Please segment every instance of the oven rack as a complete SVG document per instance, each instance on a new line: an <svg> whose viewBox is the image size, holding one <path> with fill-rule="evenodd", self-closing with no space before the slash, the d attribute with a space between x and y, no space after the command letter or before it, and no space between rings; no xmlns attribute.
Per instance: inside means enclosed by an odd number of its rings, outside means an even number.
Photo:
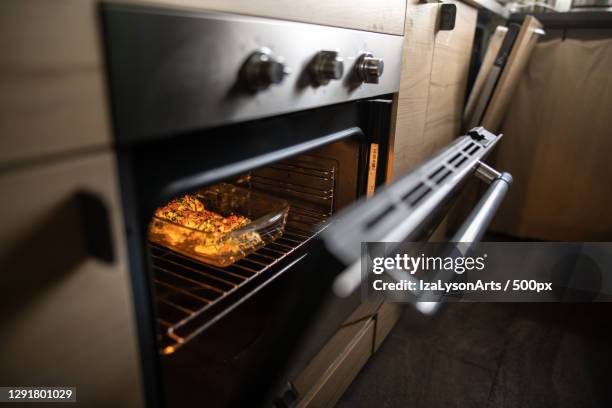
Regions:
<svg viewBox="0 0 612 408"><path fill-rule="evenodd" d="M322 230L333 213L335 197L337 164L335 160L324 157L305 154L251 171L244 180L249 187L286 200L291 204L283 235L272 242L231 265L222 268L206 264L158 245L151 245L152 265L156 295L160 348L161 354L170 354L211 325L242 302L248 294L283 270L288 257Z"/></svg>
<svg viewBox="0 0 612 408"><path fill-rule="evenodd" d="M308 225L315 223L310 219L312 214L319 222L330 216L334 209L337 169L338 164L335 160L326 157L304 154L297 157L278 162L252 171L248 177L248 183L253 188L287 200L292 208L289 217L294 216L294 220L301 220L303 224Z"/></svg>
<svg viewBox="0 0 612 408"><path fill-rule="evenodd" d="M273 268L316 235L287 226L282 236L251 254L229 266L223 268L205 264L156 244L151 244L153 279L156 292L160 354L170 354L190 340L240 303L244 295L273 276Z"/></svg>

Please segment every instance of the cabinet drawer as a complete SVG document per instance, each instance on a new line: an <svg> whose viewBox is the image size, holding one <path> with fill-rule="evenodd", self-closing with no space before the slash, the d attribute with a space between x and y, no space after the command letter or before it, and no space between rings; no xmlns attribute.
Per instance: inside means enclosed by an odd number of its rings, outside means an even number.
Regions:
<svg viewBox="0 0 612 408"><path fill-rule="evenodd" d="M318 358L323 362L333 361L327 368L319 379L301 399L298 403L297 407L333 407L348 387L372 354L375 324L373 318L363 322L361 322L342 328L312 363L317 364ZM337 358L333 359L336 355L325 351L332 348L335 337L352 337L350 344L343 350ZM300 391L300 384L302 377L296 381L296 388Z"/></svg>

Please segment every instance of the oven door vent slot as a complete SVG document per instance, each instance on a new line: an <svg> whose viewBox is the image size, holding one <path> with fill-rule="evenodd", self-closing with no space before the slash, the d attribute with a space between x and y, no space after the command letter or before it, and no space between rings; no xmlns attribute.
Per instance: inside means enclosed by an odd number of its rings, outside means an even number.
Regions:
<svg viewBox="0 0 612 408"><path fill-rule="evenodd" d="M439 184L447 178L452 172L452 170L443 165L442 165L434 172L428 178L436 184Z"/></svg>
<svg viewBox="0 0 612 408"><path fill-rule="evenodd" d="M427 194L431 192L432 189L426 185L422 182L421 182L402 197L402 200L406 202L411 206L417 205Z"/></svg>
<svg viewBox="0 0 612 408"><path fill-rule="evenodd" d="M365 225L366 229L370 229L374 227L383 219L389 214L394 211L395 207L394 205L391 205L386 208L370 219Z"/></svg>

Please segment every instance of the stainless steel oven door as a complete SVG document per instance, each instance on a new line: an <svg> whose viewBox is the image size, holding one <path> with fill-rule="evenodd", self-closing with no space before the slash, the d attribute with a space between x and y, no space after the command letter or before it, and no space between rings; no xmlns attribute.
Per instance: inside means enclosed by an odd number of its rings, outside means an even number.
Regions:
<svg viewBox="0 0 612 408"><path fill-rule="evenodd" d="M481 128L473 128L467 135L460 137L416 169L393 183L378 190L374 196L368 199L364 198L335 215L327 228L316 238L303 261L302 267L313 273L296 274L283 293L283 307L275 317L276 334L271 336L270 347L250 369L252 374L243 385L241 394L246 399L239 399L238 405L256 397L263 398L257 402L272 401L279 385L271 382L273 377L279 379L288 359L293 356L297 345L304 339L316 324L321 306L329 301L330 296L337 298L354 297L361 283L361 270L360 263L362 242L402 242L419 240L433 224L469 177L474 174L489 184L489 188L452 239L457 242L471 243L479 240L496 211L512 181L511 174L498 172L481 162L501 138ZM417 309L424 313L431 314L438 310L438 303L429 301L423 302L417 293L412 300ZM265 397L261 390L268 390ZM275 373L268 377L266 373Z"/></svg>

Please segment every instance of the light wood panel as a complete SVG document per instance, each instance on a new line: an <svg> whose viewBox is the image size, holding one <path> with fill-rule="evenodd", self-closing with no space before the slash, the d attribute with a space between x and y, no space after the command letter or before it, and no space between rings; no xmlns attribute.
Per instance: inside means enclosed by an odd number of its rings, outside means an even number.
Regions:
<svg viewBox="0 0 612 408"><path fill-rule="evenodd" d="M0 62L0 165L12 166L51 155L89 150L112 143L100 36L97 9L99 2L94 0L3 0L0 6L0 39L2 46L2 58ZM285 0L248 1L243 0L121 0L120 3L163 6L193 10L213 10L247 14L395 34L403 33L405 0L334 0L323 2L311 0L296 2Z"/></svg>
<svg viewBox="0 0 612 408"><path fill-rule="evenodd" d="M134 2L167 6L212 10L275 18L377 32L401 35L403 31L406 0L329 0L325 1L315 0L292 1L286 0L170 0L129 0ZM125 0L116 0L124 4Z"/></svg>
<svg viewBox="0 0 612 408"><path fill-rule="evenodd" d="M31 0L5 0L0 6L0 38L2 42L2 56L0 63L0 164L13 164L43 156L107 145L111 140L98 35L96 13L93 1L71 0L39 1Z"/></svg>
<svg viewBox="0 0 612 408"><path fill-rule="evenodd" d="M498 26L490 38L488 46L476 78L469 96L463 115L463 122L464 126L471 122L473 113L484 86L487 78L496 58L506 34L508 30L507 27L502 26Z"/></svg>
<svg viewBox="0 0 612 408"><path fill-rule="evenodd" d="M0 222L0 263L2 294L0 301L0 348L2 355L0 374L3 384L21 386L77 386L77 402L87 407L137 407L142 405L139 361L122 220L113 156L111 151L47 165L33 166L25 170L4 172L0 177L0 189L4 192ZM81 211L75 194L84 190L99 196L110 210L115 260L111 265L92 258L85 249L86 238Z"/></svg>
<svg viewBox="0 0 612 408"><path fill-rule="evenodd" d="M377 351L393 328L399 319L405 305L398 303L383 303L376 316L376 327L374 343L374 351Z"/></svg>
<svg viewBox="0 0 612 408"><path fill-rule="evenodd" d="M310 391L323 377L325 372L346 349L350 344L362 328L366 321L375 319L377 312L381 306L381 301L367 302L360 303L354 311L345 321L342 326L309 363L302 373L299 374L294 383L299 394L303 395Z"/></svg>
<svg viewBox="0 0 612 408"><path fill-rule="evenodd" d="M312 363L324 365L326 368L321 377L297 403L298 408L310 407L314 408L333 407L369 358L373 351L374 332L375 324L372 318L341 329L337 335L345 335L351 338L349 343L337 356L335 360L316 360ZM333 340L321 351L326 351L326 348L333 346ZM299 378L295 385L299 391L300 382Z"/></svg>
<svg viewBox="0 0 612 408"><path fill-rule="evenodd" d="M491 132L496 133L499 131L501 122L522 74L529 60L531 53L538 39L539 35L535 33L535 29L542 29L541 23L534 16L527 16L522 25L507 62L498 81L492 97L488 105L482 121L482 125Z"/></svg>
<svg viewBox="0 0 612 408"><path fill-rule="evenodd" d="M361 304L332 338L294 381L294 385L300 396L298 406L307 407L333 406L360 370L362 365L369 357L382 343L398 320L403 309L401 304L374 302ZM364 333L373 324L372 338L363 339ZM369 348L364 344L355 346L367 340Z"/></svg>
<svg viewBox="0 0 612 408"><path fill-rule="evenodd" d="M583 40L583 35L574 36L569 32L565 40L555 39L537 44L524 73L516 85L517 89L501 127L505 135L496 152L496 167L511 172L515 180L491 227L495 230L516 236L552 240L585 241L612 241L612 162L609 157L612 150L611 130L612 126L612 83L609 79L612 71L612 37Z"/></svg>
<svg viewBox="0 0 612 408"><path fill-rule="evenodd" d="M407 5L402 67L399 93L396 97L393 163L393 176L397 177L410 170L421 160L425 124L429 94L431 71L434 49L436 23L439 5L434 3L420 3L415 0L409 0Z"/></svg>
<svg viewBox="0 0 612 408"><path fill-rule="evenodd" d="M460 2L453 2L457 7L457 12L455 29L451 31L436 31L439 9L439 5L434 3L421 4L414 1L408 1L407 10L403 62L399 94L397 98L393 161L393 175L397 177L413 168L460 133L464 96L477 14L477 10Z"/></svg>
<svg viewBox="0 0 612 408"><path fill-rule="evenodd" d="M436 33L429 97L424 135L425 143L432 147L426 150L430 152L435 151L445 146L453 139L460 135L467 80L477 16L477 10L472 7L460 2L453 2L457 7L456 23L453 31L440 31Z"/></svg>

